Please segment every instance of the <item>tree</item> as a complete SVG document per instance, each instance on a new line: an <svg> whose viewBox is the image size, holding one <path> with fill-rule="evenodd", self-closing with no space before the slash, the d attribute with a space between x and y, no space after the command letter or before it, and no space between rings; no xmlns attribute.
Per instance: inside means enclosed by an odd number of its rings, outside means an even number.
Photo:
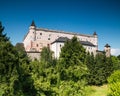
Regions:
<svg viewBox="0 0 120 96"><path fill-rule="evenodd" d="M57 70L58 74L58 89L59 87L61 88L64 84L65 86L62 88L59 94L61 94L67 96L71 96L75 95L84 96L84 92L85 80L84 76L86 75L87 71L86 65L84 63L85 58L86 54L85 50L78 40L77 37L74 36L71 40L66 41L64 45L61 50L59 61L58 65L57 66L58 72ZM68 85L66 86L65 84L66 84Z"/></svg>
<svg viewBox="0 0 120 96"><path fill-rule="evenodd" d="M4 28L2 25L1 21L0 24L0 42L5 41L9 41L9 38L5 35L7 34L3 34Z"/></svg>
<svg viewBox="0 0 120 96"><path fill-rule="evenodd" d="M86 61L88 62L86 62L89 72L87 79L88 77L87 81L88 79L88 84L93 85L101 85L105 83L107 83L107 79L111 74L113 71L113 64L110 56L109 58L104 55L106 54L98 54L95 56L95 60L92 55L90 57L89 54Z"/></svg>
<svg viewBox="0 0 120 96"><path fill-rule="evenodd" d="M29 63L30 61L28 57L26 52L25 51L24 44L22 43L17 43L15 46L16 49L19 55L19 61L22 63L27 63L25 62Z"/></svg>
<svg viewBox="0 0 120 96"><path fill-rule="evenodd" d="M3 34L4 28L2 25L1 21L0 24L0 67L1 65L0 70L0 82L1 88L3 85L4 89L1 90L3 90L3 94L4 94L8 95L6 94L12 95L13 91L12 88L14 81L15 80L16 80L18 75L16 67L17 67L18 58L18 54L15 49L14 47L10 42L7 36L5 35L7 34Z"/></svg>
<svg viewBox="0 0 120 96"><path fill-rule="evenodd" d="M117 57L120 61L120 55L119 55Z"/></svg>
<svg viewBox="0 0 120 96"><path fill-rule="evenodd" d="M93 77L95 74L94 70L95 72L95 59L93 53L91 54L88 52L86 56L86 58L85 62L87 66L88 70L87 79L88 84L92 84L90 83L93 82Z"/></svg>
<svg viewBox="0 0 120 96"><path fill-rule="evenodd" d="M118 71L114 71L108 79L109 91L110 89L108 96L120 96L120 70L116 70Z"/></svg>
<svg viewBox="0 0 120 96"><path fill-rule="evenodd" d="M53 57L53 53L50 49L49 47L44 47L41 52L40 59L40 61L44 63L44 67L47 67L54 66L55 62L55 59Z"/></svg>
<svg viewBox="0 0 120 96"><path fill-rule="evenodd" d="M32 78L31 77L29 68L29 64L25 59L23 63L23 58L25 57L21 57L20 53L18 53L18 52L15 47L14 47L6 36L6 34L3 34L3 29L4 29L1 24L0 22L0 90L2 94L2 96L19 96L23 95L28 96L32 96L36 94L36 91L34 87Z"/></svg>
<svg viewBox="0 0 120 96"><path fill-rule="evenodd" d="M64 46L63 46L61 50L60 59L63 59L63 63L65 63L62 65L66 67L64 68L66 68L72 65L81 65L81 66L85 64L83 64L85 59L86 54L85 50L81 44L80 45L80 41L78 41L77 37L74 36L71 40L67 41L66 42Z"/></svg>
<svg viewBox="0 0 120 96"><path fill-rule="evenodd" d="M39 96L43 95L41 96L55 96L52 94L56 94L55 90L53 90L53 86L55 89L57 82L57 78L56 67L55 69L56 63L55 65L56 61L52 56L52 52L53 53L48 47L44 47L41 52L40 61L38 61L36 60L31 62L30 65L31 71L30 73L32 74L32 78L34 82L33 85L34 85L36 90L37 90L37 95Z"/></svg>
<svg viewBox="0 0 120 96"><path fill-rule="evenodd" d="M114 70L119 70L120 68L120 60L118 56L116 57L117 56L113 56L111 57L113 64Z"/></svg>

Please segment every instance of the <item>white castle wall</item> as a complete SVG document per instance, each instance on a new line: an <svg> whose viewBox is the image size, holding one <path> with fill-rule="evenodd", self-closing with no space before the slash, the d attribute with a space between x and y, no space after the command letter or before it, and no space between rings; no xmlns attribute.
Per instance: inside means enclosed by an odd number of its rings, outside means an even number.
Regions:
<svg viewBox="0 0 120 96"><path fill-rule="evenodd" d="M94 47L90 46L84 46L88 52L89 50L90 54L92 51L95 55L96 54L96 50L98 50L98 39L97 35L93 34L95 35L88 35L73 33L60 31L50 30L46 29L36 28L36 26L30 26L29 29L29 31L25 37L23 41L25 49L28 52L32 51L36 51L40 52L41 51L43 47L47 47L48 46L54 51L55 57L58 57L60 52L60 48L56 46L58 46L63 45L61 46L65 45L61 43L53 44L51 47L51 43L53 42L60 37L66 37L70 39L74 36L78 36L76 37L81 41L88 41L95 45ZM59 51L56 51L57 50Z"/></svg>
<svg viewBox="0 0 120 96"><path fill-rule="evenodd" d="M27 51L29 51L32 49L30 48L35 48L37 52L38 51L41 51L42 47L46 46L50 46L53 41L54 41L59 37L68 37L70 40L75 34L79 39L81 41L88 41L94 44L95 46L96 44L96 49L94 50L98 50L98 40L97 36L91 35L92 36L88 35L83 35L70 33L60 32L48 30L38 29L32 30L30 29L28 33L23 42L25 47L26 52Z"/></svg>

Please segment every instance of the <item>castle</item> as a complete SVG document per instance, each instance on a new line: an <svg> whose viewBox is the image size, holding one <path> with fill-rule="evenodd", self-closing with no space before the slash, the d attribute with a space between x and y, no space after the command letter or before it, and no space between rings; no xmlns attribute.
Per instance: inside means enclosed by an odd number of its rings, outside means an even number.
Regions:
<svg viewBox="0 0 120 96"><path fill-rule="evenodd" d="M94 54L95 55L101 51L98 51L98 36L95 31L92 35L87 35L83 34L75 33L60 31L45 29L41 28L37 28L33 20L32 23L29 28L29 30L27 34L24 38L23 42L25 49L26 53L27 51L28 57L29 55L32 59L36 58L39 59L40 57L40 52L41 52L43 47L50 47L50 49L54 52L54 56L55 58L59 58L60 53L61 51L61 47L64 46L64 42L69 39L70 39L74 36L76 36L79 40L80 42L86 50L87 51ZM110 46L107 44L106 43L104 50L106 52L106 56L109 57L110 55Z"/></svg>

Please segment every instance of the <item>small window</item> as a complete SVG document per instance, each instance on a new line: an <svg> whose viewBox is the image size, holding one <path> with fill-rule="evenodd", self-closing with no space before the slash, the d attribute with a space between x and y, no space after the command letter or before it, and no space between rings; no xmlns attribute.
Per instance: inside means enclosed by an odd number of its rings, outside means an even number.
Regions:
<svg viewBox="0 0 120 96"><path fill-rule="evenodd" d="M50 40L50 38L47 39Z"/></svg>
<svg viewBox="0 0 120 96"><path fill-rule="evenodd" d="M60 45L60 49L62 47L61 43Z"/></svg>
<svg viewBox="0 0 120 96"><path fill-rule="evenodd" d="M38 43L36 46L38 47Z"/></svg>
<svg viewBox="0 0 120 96"><path fill-rule="evenodd" d="M42 38L38 36L37 39L41 39Z"/></svg>
<svg viewBox="0 0 120 96"><path fill-rule="evenodd" d="M50 47L50 44L47 44L47 47Z"/></svg>
<svg viewBox="0 0 120 96"><path fill-rule="evenodd" d="M42 35L42 33L39 34Z"/></svg>

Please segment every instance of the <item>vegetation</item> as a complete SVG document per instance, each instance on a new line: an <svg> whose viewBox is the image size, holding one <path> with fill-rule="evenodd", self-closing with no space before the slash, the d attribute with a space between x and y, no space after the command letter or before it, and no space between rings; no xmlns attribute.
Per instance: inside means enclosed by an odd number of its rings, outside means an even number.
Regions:
<svg viewBox="0 0 120 96"><path fill-rule="evenodd" d="M97 96L97 94L99 94L98 96L107 96L102 94L102 93L107 94L107 87L98 87L92 86L94 85L98 86L99 85L107 84L107 78L108 80L110 92L109 95L112 96L118 96L119 93L120 95L120 89L118 85L120 84L119 79L120 72L116 70L120 70L120 56L117 57L113 56L108 58L103 54L98 54L95 56L92 54L86 53L86 51L80 43L76 36L75 38L74 36L71 40L66 41L64 46L62 47L61 52L59 59L57 59L53 58L53 53L48 47L44 47L41 52L40 61L37 60L31 61L28 58L22 43L17 43L16 46L13 46L10 41L8 37L3 33L4 29L4 28L0 22L0 96ZM117 95L113 95L113 90L114 92L115 90L114 94L118 94ZM115 70L115 71L112 75L113 70ZM98 90L101 90L100 94ZM106 90L102 90L102 88L105 89Z"/></svg>
<svg viewBox="0 0 120 96"><path fill-rule="evenodd" d="M23 95L28 96L33 96L33 94L36 94L34 87L32 83L33 83L32 80L30 73L29 67L29 63L28 60L27 60L25 55L19 54L15 47L11 44L9 40L6 36L6 34L3 34L3 31L4 29L1 23L0 24L0 87L1 95L4 96L19 96Z"/></svg>
<svg viewBox="0 0 120 96"><path fill-rule="evenodd" d="M113 69L116 70L120 70L120 60L118 55L118 57L114 56L111 57L113 64Z"/></svg>
<svg viewBox="0 0 120 96"><path fill-rule="evenodd" d="M87 75L88 80L87 78L88 82L88 84L93 85L102 85L106 83L107 83L107 79L111 74L113 71L113 64L111 58L112 57L107 57L103 54L98 54L94 57L92 53L92 55L88 54L86 58L86 64L88 68L89 72L88 77Z"/></svg>
<svg viewBox="0 0 120 96"><path fill-rule="evenodd" d="M108 79L109 88L110 92L109 91L109 96L120 96L120 70L116 70L118 71L114 71L114 72Z"/></svg>
<svg viewBox="0 0 120 96"><path fill-rule="evenodd" d="M105 83L105 85L99 86L87 86L86 88L87 92L86 96L109 96L107 95L108 93L108 87Z"/></svg>

